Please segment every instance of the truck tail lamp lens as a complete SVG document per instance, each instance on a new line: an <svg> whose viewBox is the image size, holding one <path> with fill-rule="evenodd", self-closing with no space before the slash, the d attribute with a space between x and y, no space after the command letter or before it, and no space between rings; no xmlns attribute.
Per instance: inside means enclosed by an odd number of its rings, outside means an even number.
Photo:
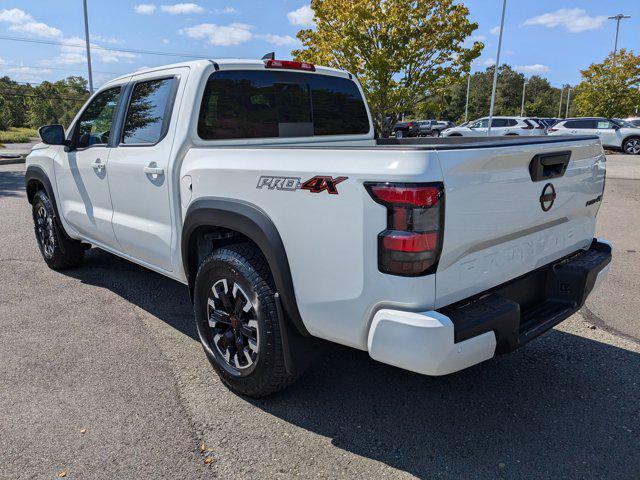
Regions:
<svg viewBox="0 0 640 480"><path fill-rule="evenodd" d="M397 183L364 183L373 200L387 208L387 228L378 235L378 267L381 272L400 276L421 276L435 271L442 247L442 242L444 211L444 191L442 183L417 184Z"/></svg>

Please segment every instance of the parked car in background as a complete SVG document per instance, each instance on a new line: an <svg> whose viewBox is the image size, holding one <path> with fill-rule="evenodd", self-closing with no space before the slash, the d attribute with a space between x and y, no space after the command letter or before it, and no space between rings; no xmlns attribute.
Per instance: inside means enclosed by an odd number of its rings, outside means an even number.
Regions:
<svg viewBox="0 0 640 480"><path fill-rule="evenodd" d="M531 120L534 120L545 128L545 130L557 123L560 119L552 118L548 118L530 117Z"/></svg>
<svg viewBox="0 0 640 480"><path fill-rule="evenodd" d="M637 127L640 127L640 117L630 117L625 120Z"/></svg>
<svg viewBox="0 0 640 480"><path fill-rule="evenodd" d="M456 125L452 122L448 121L430 120L420 120L416 123L418 123L420 136L429 136L436 137L440 136L441 132L448 128L452 128Z"/></svg>
<svg viewBox="0 0 640 480"><path fill-rule="evenodd" d="M535 136L544 135L545 131L539 124L524 117L518 117L498 116L492 118L491 132L491 136ZM447 129L442 132L442 136L446 137L457 136L486 136L488 133L489 117L485 117L471 122L465 126L461 126Z"/></svg>
<svg viewBox="0 0 640 480"><path fill-rule="evenodd" d="M601 117L590 117L586 118L571 118L560 121L547 131L549 135L598 135L604 148L612 150L621 150L628 154L640 154L640 128L629 122Z"/></svg>
<svg viewBox="0 0 640 480"><path fill-rule="evenodd" d="M395 124L393 131L396 138L416 137L420 135L419 129L419 125L417 121L411 121L407 122L399 122Z"/></svg>

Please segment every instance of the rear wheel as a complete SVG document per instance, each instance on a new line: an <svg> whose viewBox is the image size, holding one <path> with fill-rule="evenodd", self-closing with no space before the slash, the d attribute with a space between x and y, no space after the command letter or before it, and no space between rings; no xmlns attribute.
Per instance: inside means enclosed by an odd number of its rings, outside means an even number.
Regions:
<svg viewBox="0 0 640 480"><path fill-rule="evenodd" d="M396 133L395 137L400 139L404 137L404 132L401 130L397 130Z"/></svg>
<svg viewBox="0 0 640 480"><path fill-rule="evenodd" d="M36 240L43 258L49 267L55 270L60 270L73 267L80 264L84 256L85 246L80 242L69 238L59 225L55 217L55 213L52 203L45 191L41 190L35 194L32 205L32 210Z"/></svg>
<svg viewBox="0 0 640 480"><path fill-rule="evenodd" d="M624 152L628 154L632 154L636 155L640 154L640 137L632 137L625 140L623 147Z"/></svg>
<svg viewBox="0 0 640 480"><path fill-rule="evenodd" d="M201 262L195 281L194 298L195 315L199 336L207 357L223 382L234 392L252 397L262 397L279 391L291 384L297 378L288 374L285 367L280 325L274 297L275 289L269 267L260 250L254 244L245 243L219 248Z"/></svg>
<svg viewBox="0 0 640 480"><path fill-rule="evenodd" d="M432 130L431 132L431 136L434 137L439 137L440 135L440 131L438 130Z"/></svg>

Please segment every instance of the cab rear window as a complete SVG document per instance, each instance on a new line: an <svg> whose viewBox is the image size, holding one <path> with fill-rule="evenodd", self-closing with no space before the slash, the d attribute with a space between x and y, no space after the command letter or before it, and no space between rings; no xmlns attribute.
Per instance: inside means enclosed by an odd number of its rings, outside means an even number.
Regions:
<svg viewBox="0 0 640 480"><path fill-rule="evenodd" d="M197 134L204 140L250 138L300 137L332 135L365 134L369 132L369 121L363 99L355 83L349 79L324 75L277 71L220 71L212 74L207 81L200 108Z"/></svg>

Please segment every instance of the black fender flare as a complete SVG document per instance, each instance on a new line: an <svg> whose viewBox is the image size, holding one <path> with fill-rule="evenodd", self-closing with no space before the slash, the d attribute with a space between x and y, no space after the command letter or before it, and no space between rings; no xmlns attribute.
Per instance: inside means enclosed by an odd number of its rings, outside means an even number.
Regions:
<svg viewBox="0 0 640 480"><path fill-rule="evenodd" d="M292 277L284 245L278 231L273 222L265 212L255 205L239 200L225 198L205 197L193 202L188 208L183 225L181 243L181 249L183 266L191 290L194 280L192 270L189 265L191 236L197 228L206 226L226 228L238 232L251 240L259 247L269 264L278 294L287 317L299 333L304 336L310 335L303 322L296 302Z"/></svg>

